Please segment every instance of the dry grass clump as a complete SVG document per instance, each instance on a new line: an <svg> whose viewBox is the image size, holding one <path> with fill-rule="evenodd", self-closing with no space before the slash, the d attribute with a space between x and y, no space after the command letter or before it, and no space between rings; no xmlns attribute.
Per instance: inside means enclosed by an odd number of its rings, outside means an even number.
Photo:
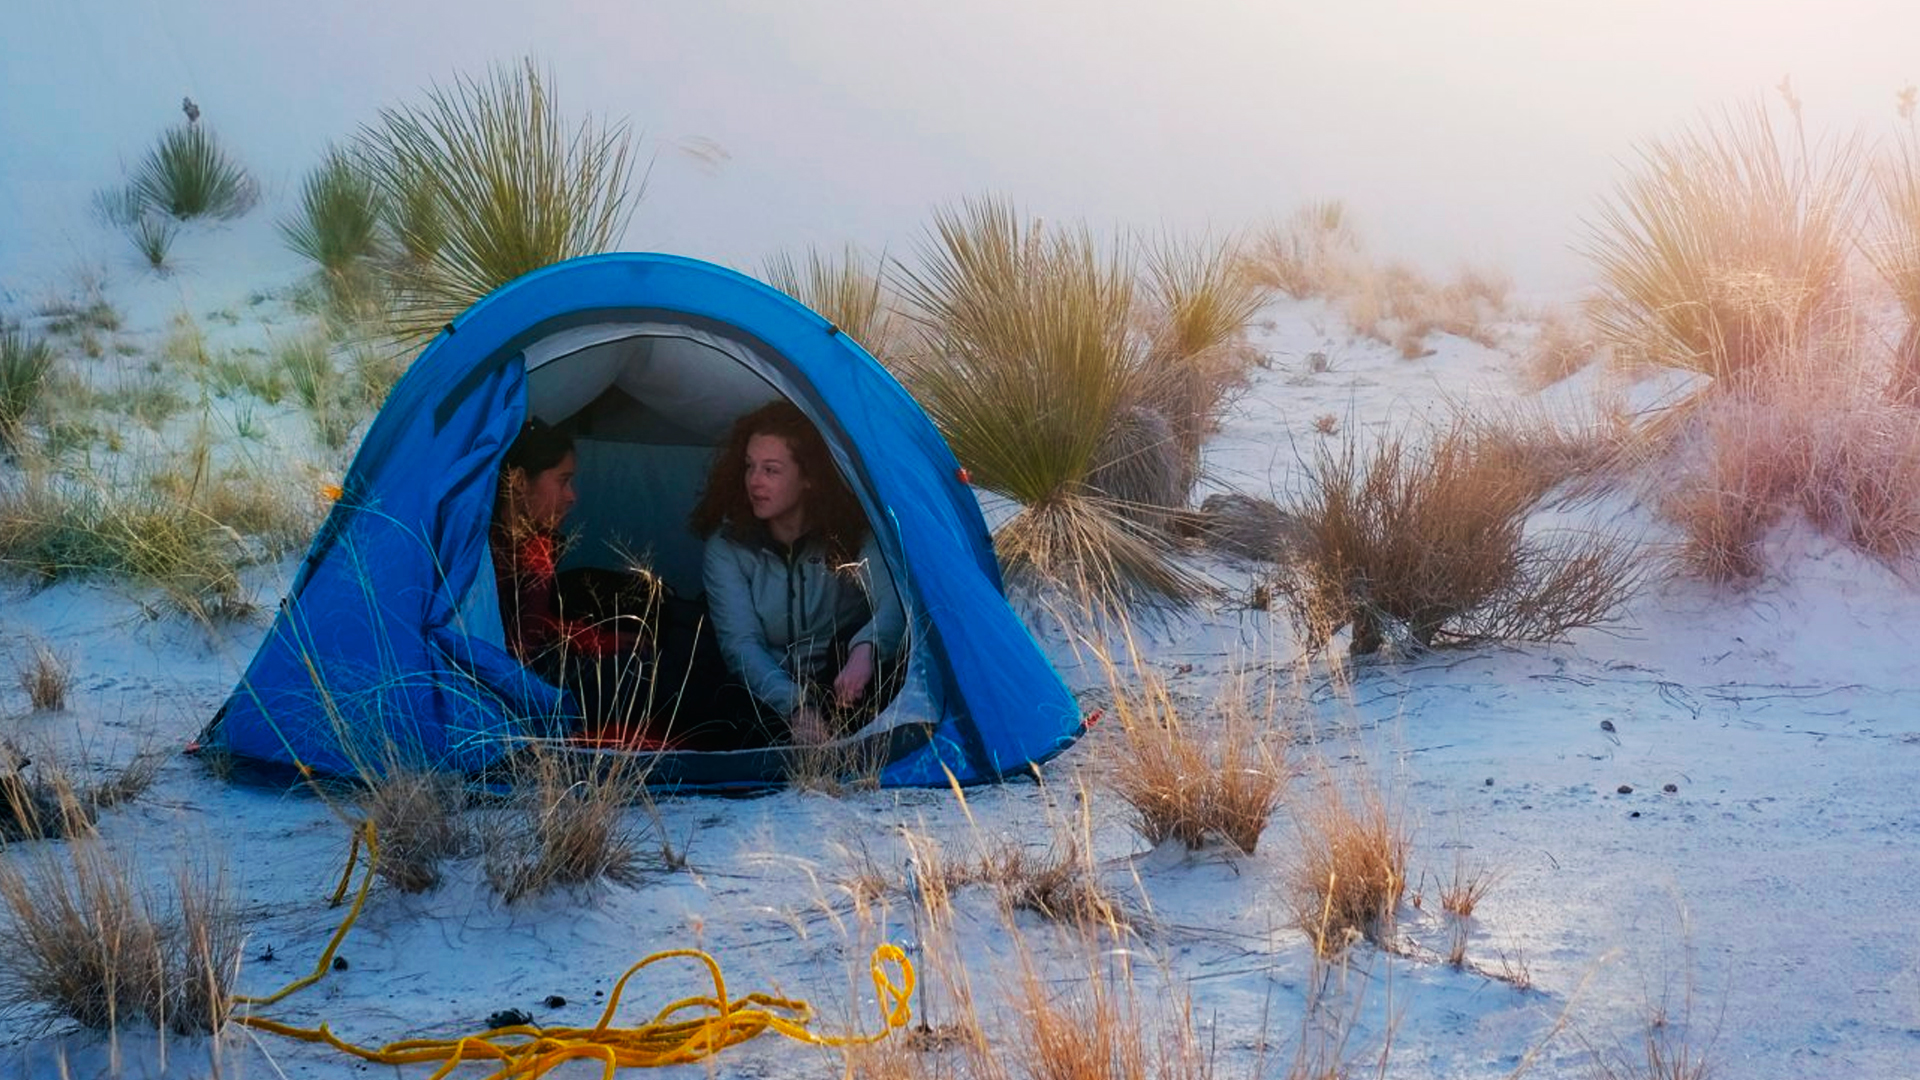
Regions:
<svg viewBox="0 0 1920 1080"><path fill-rule="evenodd" d="M901 333L889 303L884 262L871 262L855 247L849 244L837 258L810 247L802 261L785 252L768 259L764 272L766 283L794 298L825 319L883 363L890 363Z"/></svg>
<svg viewBox="0 0 1920 1080"><path fill-rule="evenodd" d="M1859 383L1786 381L1755 393L1734 395L1701 406L1691 440L1678 449L1681 467L1666 489L1661 510L1683 533L1679 559L1682 570L1720 583L1752 580L1764 572L1761 544L1775 526L1796 511L1825 533L1882 560L1899 564L1920 551L1920 437L1904 408L1889 404Z"/></svg>
<svg viewBox="0 0 1920 1080"><path fill-rule="evenodd" d="M1135 293L1129 264L1119 254L1103 254L1086 228L1062 230L1024 224L1014 209L1001 201L983 200L939 213L919 271L904 273L903 288L922 319L927 351L900 361L899 372L979 485L1021 505L997 536L1000 556L1012 576L1060 587L1107 607L1145 596L1185 599L1198 593L1200 583L1172 562L1167 537L1130 517L1128 504L1093 482L1098 471L1142 456L1178 454L1177 442L1154 437L1115 448L1116 426L1143 401L1148 351L1130 328Z"/></svg>
<svg viewBox="0 0 1920 1080"><path fill-rule="evenodd" d="M94 573L116 576L159 589L174 607L199 619L217 621L244 616L254 610L235 569L248 558L235 533L194 504L182 504L143 485L129 488L111 483L97 475L78 476L35 466L0 479L0 567L14 567L52 579Z"/></svg>
<svg viewBox="0 0 1920 1080"><path fill-rule="evenodd" d="M1468 871L1463 861L1456 861L1451 878L1441 885L1439 892L1443 911L1463 919L1471 918L1479 903L1499 881L1498 871L1483 867Z"/></svg>
<svg viewBox="0 0 1920 1080"><path fill-rule="evenodd" d="M179 872L171 896L139 882L129 866L89 839L34 858L0 861L0 1006L69 1018L89 1028L108 1031L142 1021L178 1035L204 1035L219 1031L228 1016L233 978L238 969L243 928L219 873Z"/></svg>
<svg viewBox="0 0 1920 1080"><path fill-rule="evenodd" d="M1188 724L1163 683L1151 678L1140 692L1116 694L1115 717L1123 732L1107 782L1134 811L1133 827L1148 843L1157 845L1171 839L1195 850L1216 837L1251 855L1284 793L1287 776L1286 759L1270 725L1259 724L1242 706L1227 701L1216 725Z"/></svg>
<svg viewBox="0 0 1920 1080"><path fill-rule="evenodd" d="M1530 389L1541 390L1567 379L1593 361L1597 354L1597 343L1590 330L1581 323L1555 308L1541 320L1538 333L1524 359L1523 380Z"/></svg>
<svg viewBox="0 0 1920 1080"><path fill-rule="evenodd" d="M132 801L152 786L166 757L150 749L137 752L123 764L94 768L83 761L77 770L60 761L51 750L36 750L33 759L4 744L0 744L0 842L89 836L101 811ZM76 774L83 772L89 775L84 780Z"/></svg>
<svg viewBox="0 0 1920 1080"><path fill-rule="evenodd" d="M1300 849L1288 899L1298 925L1310 938L1318 955L1335 956L1355 941L1366 940L1383 947L1391 946L1398 906L1406 890L1410 833L1403 816L1372 781L1362 781L1347 793L1329 778L1320 797L1294 804Z"/></svg>
<svg viewBox="0 0 1920 1080"><path fill-rule="evenodd" d="M1246 271L1259 282L1295 298L1333 295L1351 275L1351 265L1358 255L1360 245L1347 209L1339 200L1321 200L1301 206L1283 223L1273 224L1256 237L1245 256Z"/></svg>
<svg viewBox="0 0 1920 1080"><path fill-rule="evenodd" d="M383 109L378 122L362 129L357 148L388 211L396 249L404 255L391 264L391 331L402 340L425 340L490 291L522 275L569 258L611 250L621 239L633 205L631 140L625 124L603 125L588 119L571 129L552 97L549 81L531 61L494 67L482 78L457 77L452 87L429 89L424 104Z"/></svg>
<svg viewBox="0 0 1920 1080"><path fill-rule="evenodd" d="M1847 263L1859 199L1859 142L1843 140L1814 161L1801 136L1798 154L1788 153L1764 104L1753 103L1641 148L1639 169L1620 182L1612 199L1602 205L1585 249L1600 273L1601 289L1592 317L1600 339L1620 360L1693 370L1711 376L1722 386L1751 380L1779 359L1807 348L1843 307Z"/></svg>
<svg viewBox="0 0 1920 1080"><path fill-rule="evenodd" d="M361 815L375 826L379 842L379 859L375 869L379 876L405 893L421 893L439 886L442 861L462 854L469 846L469 832L460 816L466 798L460 779L441 773L395 767L370 780L356 801Z"/></svg>
<svg viewBox="0 0 1920 1080"><path fill-rule="evenodd" d="M1553 640L1578 627L1597 625L1614 618L1638 584L1639 574L1628 543L1600 533L1555 532L1539 538L1526 536L1526 519L1557 478L1514 451L1514 443L1458 422L1425 447L1415 447L1405 433L1382 434L1364 457L1350 435L1338 450L1322 450L1307 466L1306 486L1288 508L1299 528L1291 560L1278 584L1310 646L1321 647L1343 626L1352 626L1350 649L1355 655L1374 653L1393 632L1403 631L1418 647L1502 640Z"/></svg>
<svg viewBox="0 0 1920 1080"><path fill-rule="evenodd" d="M1008 840L995 846L983 854L971 872L960 879L989 884L1008 909L1031 911L1047 919L1121 932L1130 924L1119 901L1099 882L1096 870L1078 842L1060 840L1041 853L1014 841Z"/></svg>
<svg viewBox="0 0 1920 1080"><path fill-rule="evenodd" d="M510 903L524 897L603 880L624 885L636 884L641 876L644 825L637 825L628 808L645 798L644 773L632 761L532 747L513 771L514 793L500 813L480 831L485 876L491 887Z"/></svg>
<svg viewBox="0 0 1920 1080"><path fill-rule="evenodd" d="M17 683L27 695L31 709L37 712L54 712L64 710L73 679L71 657L55 651L44 643L34 643L29 658L17 671Z"/></svg>

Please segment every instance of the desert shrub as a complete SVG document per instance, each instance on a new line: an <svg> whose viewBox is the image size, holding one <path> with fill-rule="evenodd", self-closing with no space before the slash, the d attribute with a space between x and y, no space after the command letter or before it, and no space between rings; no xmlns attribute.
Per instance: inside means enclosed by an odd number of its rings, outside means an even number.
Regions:
<svg viewBox="0 0 1920 1080"><path fill-rule="evenodd" d="M204 620L239 617L253 610L235 569L243 553L236 548L233 534L195 506L182 504L143 485L121 490L95 477L80 478L38 469L0 478L0 565L39 574L49 579L94 573L123 577L160 590L179 610Z"/></svg>
<svg viewBox="0 0 1920 1080"><path fill-rule="evenodd" d="M1896 346L1889 395L1904 404L1920 404L1920 146L1910 129L1895 151L1879 160L1873 170L1875 205L1873 237L1864 247L1872 266L1890 288L1901 307L1907 325Z"/></svg>
<svg viewBox="0 0 1920 1080"><path fill-rule="evenodd" d="M481 840L486 881L507 903L560 888L581 886L603 880L628 886L637 883L642 872L643 826L635 823L627 809L645 797L644 774L630 762L532 747L514 769L515 790L508 806L482 829Z"/></svg>
<svg viewBox="0 0 1920 1080"><path fill-rule="evenodd" d="M1717 386L1749 379L1779 358L1806 348L1841 304L1858 200L1859 143L1842 141L1815 162L1801 141L1798 155L1788 153L1765 106L1756 102L1641 148L1639 168L1619 183L1612 198L1603 203L1584 250L1600 274L1601 288L1592 317L1600 339L1621 360L1694 370L1715 378Z"/></svg>
<svg viewBox="0 0 1920 1080"><path fill-rule="evenodd" d="M1299 849L1287 899L1298 927L1307 933L1318 954L1329 957L1362 940L1391 946L1398 906L1406 890L1410 834L1403 816L1371 779L1360 779L1349 792L1328 777L1317 797L1294 803Z"/></svg>
<svg viewBox="0 0 1920 1080"><path fill-rule="evenodd" d="M1217 837L1251 854L1280 801L1286 782L1285 758L1271 736L1271 727L1258 723L1233 701L1226 701L1218 724L1189 723L1163 683L1151 678L1137 691L1115 693L1115 714L1123 735L1107 783L1134 810L1133 827L1147 842L1157 845L1171 839L1194 849Z"/></svg>
<svg viewBox="0 0 1920 1080"><path fill-rule="evenodd" d="M55 364L55 357L51 347L46 341L21 329L9 328L0 331L0 448L12 447L21 436L23 424L45 399L51 385Z"/></svg>
<svg viewBox="0 0 1920 1080"><path fill-rule="evenodd" d="M130 184L96 191L92 198L93 213L100 223L125 235L153 270L164 272L166 260L179 229L178 220L152 205L137 186Z"/></svg>
<svg viewBox="0 0 1920 1080"><path fill-rule="evenodd" d="M806 305L885 364L893 351L896 329L889 305L883 262L871 264L857 248L849 245L837 258L809 248L803 261L784 251L767 260L764 273L767 283Z"/></svg>
<svg viewBox="0 0 1920 1080"><path fill-rule="evenodd" d="M330 291L336 294L356 288L367 271L366 262L380 253L380 226L384 213L383 194L361 160L353 152L330 146L321 160L303 179L298 212L278 224L280 235L291 250L316 264Z"/></svg>
<svg viewBox="0 0 1920 1080"><path fill-rule="evenodd" d="M408 256L394 264L393 331L411 341L430 337L479 298L520 275L569 258L609 250L620 241L633 204L631 145L626 125L598 126L589 118L570 131L550 93L546 79L530 61L511 67L496 67L481 79L458 78L451 89L432 88L424 105L383 109L378 123L362 129L358 144L382 198L394 209L388 219L398 227L397 247Z"/></svg>
<svg viewBox="0 0 1920 1080"><path fill-rule="evenodd" d="M1307 465L1303 489L1288 508L1298 525L1294 556L1278 583L1310 647L1322 647L1341 626L1352 625L1350 648L1354 654L1375 653L1394 629L1401 629L1420 647L1499 640L1553 640L1578 627L1600 624L1614 617L1639 581L1635 561L1627 543L1599 533L1556 532L1535 539L1526 536L1525 522L1546 491L1560 479L1517 451L1514 444L1458 422L1426 447L1414 446L1406 433L1382 434L1365 456L1350 434L1337 449L1321 449Z"/></svg>
<svg viewBox="0 0 1920 1080"><path fill-rule="evenodd" d="M1106 460L1114 427L1138 396L1145 368L1145 351L1129 331L1134 283L1124 258L1102 254L1086 229L1049 231L1022 224L1014 208L1000 201L982 199L936 215L934 240L923 249L921 270L903 273L903 289L924 321L927 352L901 362L901 375L979 485L1019 503L1021 509L1002 525L995 539L1003 562L1012 576L1059 587L1102 604L1119 605L1143 596L1184 599L1198 592L1197 583L1174 563L1164 538L1127 517L1123 508L1089 481Z"/></svg>
<svg viewBox="0 0 1920 1080"><path fill-rule="evenodd" d="M17 680L20 687L27 695L30 707L36 711L61 711L65 709L67 696L72 684L72 671L71 658L55 651L43 643L35 643L30 652L30 658L18 669Z"/></svg>
<svg viewBox="0 0 1920 1080"><path fill-rule="evenodd" d="M210 129L193 123L168 129L137 166L131 185L147 205L182 221L206 215L224 220L240 217L253 207L258 197L258 188L246 170L230 157Z"/></svg>
<svg viewBox="0 0 1920 1080"><path fill-rule="evenodd" d="M1681 571L1721 583L1753 580L1765 571L1761 545L1771 530L1790 514L1799 514L1823 531L1864 552L1897 565L1920 553L1920 438L1903 408L1887 403L1859 382L1800 380L1725 397L1702 408L1695 429L1676 451L1678 465L1664 487L1661 511L1682 530L1679 561Z"/></svg>
<svg viewBox="0 0 1920 1080"><path fill-rule="evenodd" d="M50 838L69 838L90 835L100 812L139 798L156 780L165 755L147 748L121 763L96 766L82 759L78 768L71 767L48 748L36 750L32 759L0 743L0 841Z"/></svg>
<svg viewBox="0 0 1920 1080"><path fill-rule="evenodd" d="M1283 223L1270 226L1256 238L1247 256L1248 271L1259 281L1294 298L1332 295L1347 271L1346 262L1360 248L1346 206L1337 200L1323 200L1302 205Z"/></svg>
<svg viewBox="0 0 1920 1080"><path fill-rule="evenodd" d="M356 802L363 817L375 826L379 840L379 859L375 868L380 877L404 892L417 893L435 889L441 881L440 863L465 851L469 835L459 815L466 798L459 779L443 773L395 767L369 781Z"/></svg>
<svg viewBox="0 0 1920 1080"><path fill-rule="evenodd" d="M109 854L94 840L78 840L38 858L0 861L0 992L0 1005L69 1018L91 1029L112 1030L143 1020L178 1035L203 1035L219 1031L229 1011L232 979L238 968L243 928L219 874L181 870L170 895L141 881L124 861Z"/></svg>

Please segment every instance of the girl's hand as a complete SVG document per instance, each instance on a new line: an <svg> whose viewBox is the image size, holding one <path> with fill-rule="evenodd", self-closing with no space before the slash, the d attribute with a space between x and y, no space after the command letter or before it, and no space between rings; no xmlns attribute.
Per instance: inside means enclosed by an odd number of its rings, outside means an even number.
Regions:
<svg viewBox="0 0 1920 1080"><path fill-rule="evenodd" d="M863 642L853 647L845 664L834 681L834 692L838 706L851 707L863 697L872 680L874 672L874 650L871 644Z"/></svg>

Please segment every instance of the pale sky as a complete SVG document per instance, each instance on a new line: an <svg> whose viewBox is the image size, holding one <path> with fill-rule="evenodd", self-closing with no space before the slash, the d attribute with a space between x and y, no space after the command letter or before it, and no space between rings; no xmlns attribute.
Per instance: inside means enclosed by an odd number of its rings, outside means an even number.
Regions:
<svg viewBox="0 0 1920 1080"><path fill-rule="evenodd" d="M267 213L278 213L327 140L347 136L385 104L417 100L424 84L528 54L552 69L564 108L629 119L656 164L628 246L691 253L753 270L771 250L811 243L910 251L934 207L991 191L1051 220L1084 219L1098 228L1231 230L1263 222L1312 197L1345 199L1375 251L1443 273L1468 260L1503 267L1534 290L1577 285L1586 269L1568 248L1635 145L1715 108L1763 95L1790 72L1816 135L1856 129L1880 137L1895 131L1894 93L1920 76L1920 4L1882 0L1788 3L1771 0L1357 0L1345 3L1101 0L835 0L816 4L767 0L458 0L12 0L0 61L0 277L83 244L86 196L111 182L178 113L185 93L267 186Z"/></svg>

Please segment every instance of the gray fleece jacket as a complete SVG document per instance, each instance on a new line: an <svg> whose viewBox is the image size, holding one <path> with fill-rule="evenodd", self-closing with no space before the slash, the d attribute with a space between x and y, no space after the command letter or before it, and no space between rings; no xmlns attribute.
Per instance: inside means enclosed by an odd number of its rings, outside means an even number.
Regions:
<svg viewBox="0 0 1920 1080"><path fill-rule="evenodd" d="M905 636L905 615L897 590L871 534L863 544L857 563L831 567L824 543L813 535L805 536L791 550L764 535L741 534L725 526L707 539L704 557L704 580L711 619L728 666L758 700L785 716L801 705L801 683L810 675L832 677L834 639L848 629L854 629L849 644L871 643L877 666L895 657Z"/></svg>

